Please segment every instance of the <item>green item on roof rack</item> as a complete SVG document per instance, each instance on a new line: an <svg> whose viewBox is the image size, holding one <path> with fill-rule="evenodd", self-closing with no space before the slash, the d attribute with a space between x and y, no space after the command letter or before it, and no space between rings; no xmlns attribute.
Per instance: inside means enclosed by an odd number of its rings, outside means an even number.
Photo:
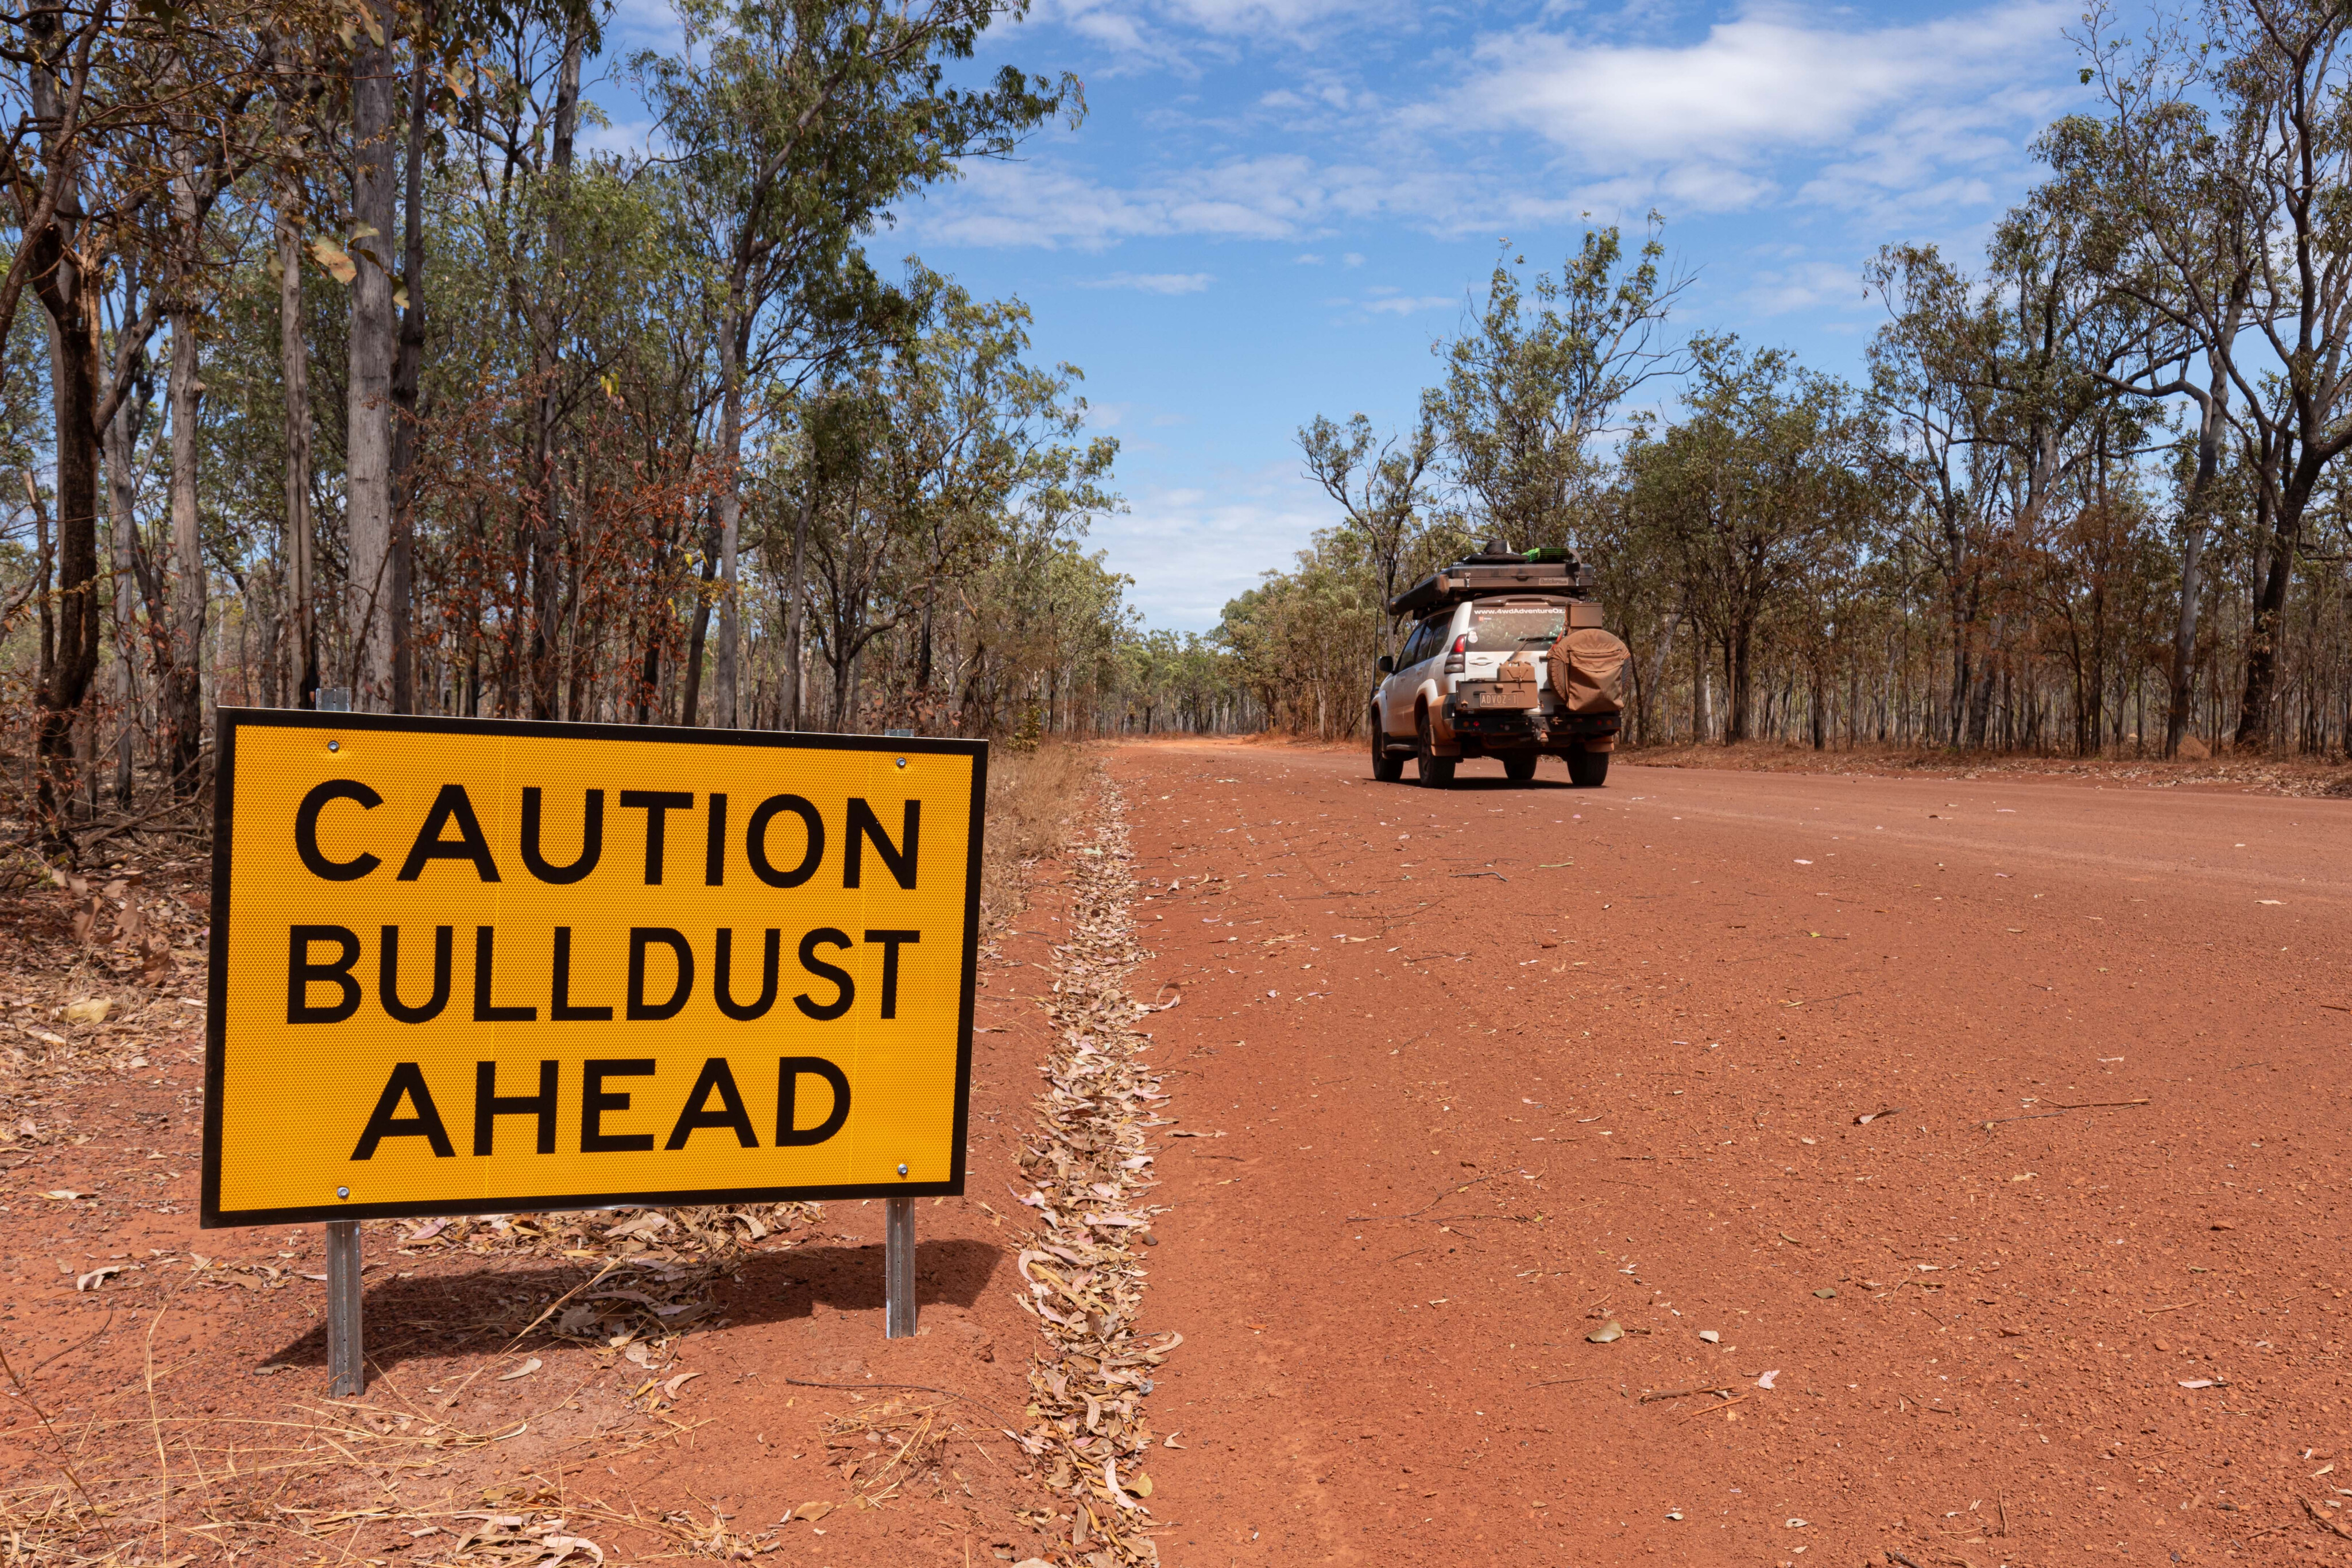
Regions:
<svg viewBox="0 0 2352 1568"><path fill-rule="evenodd" d="M1524 559L1531 562L1541 563L1567 562L1576 559L1573 551L1564 548L1552 548L1548 547L1530 549L1525 552Z"/></svg>

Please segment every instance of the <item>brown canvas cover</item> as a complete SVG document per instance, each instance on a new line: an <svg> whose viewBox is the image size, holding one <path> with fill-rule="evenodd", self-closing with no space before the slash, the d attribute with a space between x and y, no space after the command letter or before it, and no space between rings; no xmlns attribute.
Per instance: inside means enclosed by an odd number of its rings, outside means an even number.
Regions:
<svg viewBox="0 0 2352 1568"><path fill-rule="evenodd" d="M1578 628L1568 632L1552 644L1548 656L1551 685L1570 714L1610 714L1622 711L1622 671L1631 651L1613 634L1597 628Z"/></svg>

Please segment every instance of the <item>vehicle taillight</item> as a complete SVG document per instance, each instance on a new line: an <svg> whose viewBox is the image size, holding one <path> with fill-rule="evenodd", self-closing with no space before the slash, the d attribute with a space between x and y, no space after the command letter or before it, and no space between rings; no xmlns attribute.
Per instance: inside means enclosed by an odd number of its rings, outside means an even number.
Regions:
<svg viewBox="0 0 2352 1568"><path fill-rule="evenodd" d="M1466 670L1465 653L1470 643L1467 633L1458 636L1452 644L1444 669L1446 674L1459 674Z"/></svg>
<svg viewBox="0 0 2352 1568"><path fill-rule="evenodd" d="M1455 638L1451 650L1452 653L1458 656L1465 653L1469 644L1469 638L1465 634Z"/></svg>

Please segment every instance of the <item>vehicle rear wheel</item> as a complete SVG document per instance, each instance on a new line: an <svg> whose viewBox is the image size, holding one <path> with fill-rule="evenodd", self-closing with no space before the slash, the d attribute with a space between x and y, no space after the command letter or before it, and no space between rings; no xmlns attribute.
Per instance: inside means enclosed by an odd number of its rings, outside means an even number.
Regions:
<svg viewBox="0 0 2352 1568"><path fill-rule="evenodd" d="M1454 781L1457 758L1436 757L1433 727L1427 709L1423 706L1417 714L1416 760L1417 782L1423 788L1449 788Z"/></svg>
<svg viewBox="0 0 2352 1568"><path fill-rule="evenodd" d="M1523 783L1532 780L1535 776L1538 758L1536 754L1507 756L1502 759L1507 779L1514 782Z"/></svg>
<svg viewBox="0 0 2352 1568"><path fill-rule="evenodd" d="M1370 747L1372 776L1377 782L1392 783L1402 780L1404 763L1404 757L1391 752L1380 708L1374 705L1370 713Z"/></svg>
<svg viewBox="0 0 2352 1568"><path fill-rule="evenodd" d="M1604 784L1608 773L1611 753L1578 747L1568 751L1566 758L1572 785L1580 788L1598 788Z"/></svg>

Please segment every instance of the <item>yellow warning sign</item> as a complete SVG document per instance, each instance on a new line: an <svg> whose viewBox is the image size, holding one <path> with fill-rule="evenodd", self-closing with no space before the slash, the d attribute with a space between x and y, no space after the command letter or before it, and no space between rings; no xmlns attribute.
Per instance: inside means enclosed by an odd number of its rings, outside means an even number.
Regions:
<svg viewBox="0 0 2352 1568"><path fill-rule="evenodd" d="M986 748L982 742L225 709L220 714L202 1218L209 1226L593 1207L959 1193L962 1190Z"/></svg>

